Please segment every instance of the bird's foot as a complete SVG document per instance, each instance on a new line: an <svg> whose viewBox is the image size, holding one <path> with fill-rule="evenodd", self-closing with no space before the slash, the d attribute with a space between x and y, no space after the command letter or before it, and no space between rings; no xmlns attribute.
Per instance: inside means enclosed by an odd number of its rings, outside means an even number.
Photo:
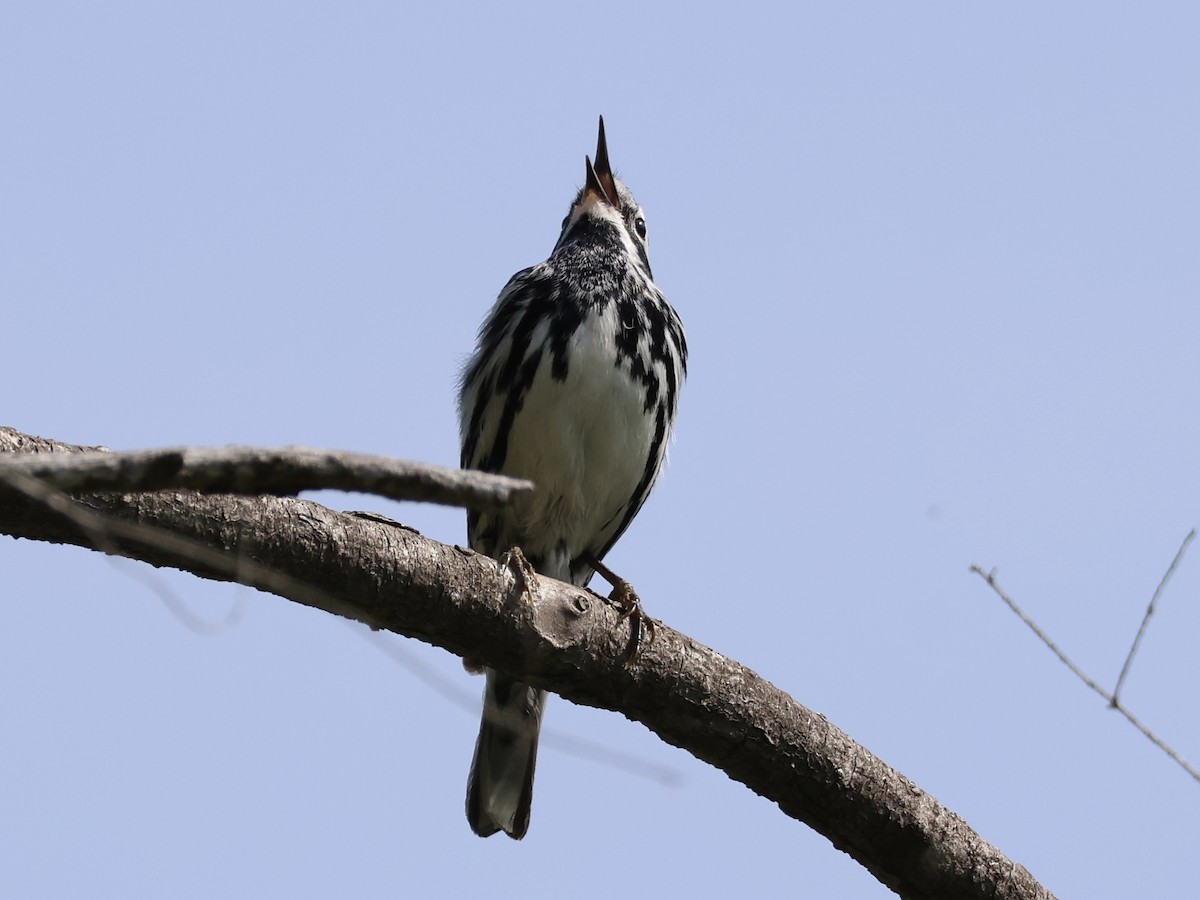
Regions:
<svg viewBox="0 0 1200 900"><path fill-rule="evenodd" d="M536 571L519 547L514 546L499 559L499 564L513 573L515 583L522 598L535 605L541 590ZM470 674L479 674L485 670L484 665L475 659L463 658L464 669Z"/></svg>
<svg viewBox="0 0 1200 900"><path fill-rule="evenodd" d="M517 585L523 597L535 604L540 593L540 586L536 571L519 547L514 546L503 555L500 560L501 564L512 572Z"/></svg>
<svg viewBox="0 0 1200 900"><path fill-rule="evenodd" d="M643 638L647 636L651 645L656 637L655 621L645 613L639 596L634 589L631 583L615 574L598 559L593 557L590 562L594 570L612 586L608 599L618 611L622 618L630 621L630 645L625 661L625 667L632 666L640 654Z"/></svg>

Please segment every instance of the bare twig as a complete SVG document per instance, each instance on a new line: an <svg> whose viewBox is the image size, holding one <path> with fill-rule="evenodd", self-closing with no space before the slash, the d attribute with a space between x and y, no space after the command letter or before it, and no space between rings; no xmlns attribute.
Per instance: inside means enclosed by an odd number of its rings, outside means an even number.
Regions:
<svg viewBox="0 0 1200 900"><path fill-rule="evenodd" d="M210 637L223 634L239 624L249 605L245 593L241 591L236 595L228 611L219 619L209 619L191 610L187 604L159 573L138 563L119 556L108 556L109 561L122 573L139 582L156 595L170 614L186 628L196 634Z"/></svg>
<svg viewBox="0 0 1200 900"><path fill-rule="evenodd" d="M396 500L421 501L477 509L505 505L517 494L533 489L530 482L503 476L393 459L376 455L295 447L263 448L232 446L213 448L172 448L124 453L107 452L23 455L7 454L0 458L0 471L13 470L36 478L66 493L190 489L205 493L293 495L303 490L332 489L369 493Z"/></svg>
<svg viewBox="0 0 1200 900"><path fill-rule="evenodd" d="M669 787L678 787L683 781L683 775L674 767L659 765L620 750L561 731L543 726L540 739L542 747L555 747L562 753L589 761ZM463 710L477 714L480 705L477 693L468 691L402 646L397 645L392 635L363 628L354 623L346 623L353 631L446 700Z"/></svg>
<svg viewBox="0 0 1200 900"><path fill-rule="evenodd" d="M1101 687L1067 656L1016 603L998 584L994 571L985 571L980 565L971 565L970 570L981 577L1005 603L1072 672L1092 690L1104 698L1110 707L1117 710L1144 735L1196 780L1200 783L1200 773L1172 748L1137 718L1111 694Z"/></svg>
<svg viewBox="0 0 1200 900"><path fill-rule="evenodd" d="M979 565L971 565L970 570L983 578L994 591L1009 607L1066 666L1090 688L1111 703L1111 695L1101 687L1092 679L1060 649L999 585L995 577L995 571L985 572Z"/></svg>
<svg viewBox="0 0 1200 900"><path fill-rule="evenodd" d="M1200 782L1200 772L1185 760L1182 756L1137 718L1122 704L1114 700L1111 707L1117 710L1147 738L1164 752L1198 782Z"/></svg>
<svg viewBox="0 0 1200 900"><path fill-rule="evenodd" d="M224 580L233 581L292 598L311 606L371 624L368 619L356 617L348 608L306 582L255 562L242 554L232 554L212 548L198 541L136 521L126 521L95 510L34 478L15 469L0 467L0 483L42 504L67 520L86 536L86 544L109 555L138 558L138 554L122 544L133 543L188 562L216 573Z"/></svg>
<svg viewBox="0 0 1200 900"><path fill-rule="evenodd" d="M1119 697L1121 689L1129 671L1134 657L1139 647L1150 620L1155 611L1157 602L1165 587L1175 571L1190 543L1195 537L1196 532L1193 528L1184 539L1171 563L1160 581L1151 598L1147 609L1122 668L1113 692L1112 702L1114 706L1119 705Z"/></svg>

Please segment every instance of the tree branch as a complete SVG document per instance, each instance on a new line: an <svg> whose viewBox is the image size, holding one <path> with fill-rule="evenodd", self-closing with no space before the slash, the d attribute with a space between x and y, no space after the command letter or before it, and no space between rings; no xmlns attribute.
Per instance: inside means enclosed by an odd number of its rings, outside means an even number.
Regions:
<svg viewBox="0 0 1200 900"><path fill-rule="evenodd" d="M330 489L365 492L397 500L422 501L477 509L505 505L517 494L533 489L531 483L520 479L352 452L317 450L303 447L263 448L233 446L217 448L170 448L117 454L102 448L83 448L70 455L45 453L0 460L0 464L38 479L65 493L190 489L205 493L293 495L303 490ZM16 447L19 433L0 426L0 451Z"/></svg>
<svg viewBox="0 0 1200 900"><path fill-rule="evenodd" d="M1049 649L1088 687L1104 699L1109 707L1118 711L1147 738L1164 752L1196 781L1200 782L1200 772L1137 717L1120 701L1116 690L1111 694L1089 676L1051 639L999 584L994 570L985 572L981 566L974 564L969 569L984 579L996 594ZM1194 529L1185 539L1170 567L1155 592L1117 684L1118 690L1152 614L1157 600L1195 533Z"/></svg>
<svg viewBox="0 0 1200 900"><path fill-rule="evenodd" d="M0 532L32 539L89 546L219 580L233 580L435 645L515 675L577 703L618 711L723 771L826 836L900 896L918 898L1051 898L1024 868L1008 860L957 816L827 721L745 667L663 625L632 666L623 665L630 627L611 606L589 591L542 577L533 597L504 565L463 548L443 545L402 527L339 513L312 502L288 497L207 496L187 491L83 495L75 501L84 511L23 493L10 477L0 497ZM70 452L82 449L0 430L0 450ZM150 530L184 540L179 545L147 537Z"/></svg>

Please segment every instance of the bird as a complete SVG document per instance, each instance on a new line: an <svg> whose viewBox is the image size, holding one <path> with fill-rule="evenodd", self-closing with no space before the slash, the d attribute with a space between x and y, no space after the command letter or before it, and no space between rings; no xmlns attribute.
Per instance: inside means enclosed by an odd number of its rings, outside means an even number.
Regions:
<svg viewBox="0 0 1200 900"><path fill-rule="evenodd" d="M468 512L468 543L473 550L498 559L516 547L537 574L586 588L595 571L637 602L628 584L612 574L602 561L643 505L662 469L687 367L687 344L681 319L654 283L649 260L646 214L611 168L602 116L594 161L585 155L585 181L570 206L553 249L546 261L517 272L506 284L479 329L475 348L462 371L458 404L462 467L530 479L535 487L499 510ZM472 830L483 838L503 830L511 839L523 839L529 826L536 755L546 692L487 667L482 718L468 781L466 812Z"/></svg>

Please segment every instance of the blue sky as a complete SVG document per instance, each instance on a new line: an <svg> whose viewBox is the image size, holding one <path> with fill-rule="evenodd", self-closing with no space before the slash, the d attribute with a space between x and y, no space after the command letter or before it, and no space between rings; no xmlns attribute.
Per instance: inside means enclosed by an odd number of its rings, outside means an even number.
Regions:
<svg viewBox="0 0 1200 900"><path fill-rule="evenodd" d="M28 432L122 449L181 444L310 444L456 463L455 378L482 317L509 275L549 253L604 113L613 163L647 210L655 275L686 324L692 359L668 473L609 561L635 584L653 615L762 673L920 784L1063 897L1191 897L1200 787L1075 680L967 569L983 564L1093 677L1111 686L1152 591L1188 530L1200 524L1200 264L1200 64L1196 5L845 3L671 9L646 5L419 8L392 4L61 4L10 4L0 15L0 304L0 421ZM551 701L529 836L521 843L473 837L461 812L482 687L450 655L398 637L391 643L451 681L453 697L428 686L344 622L266 595L106 560L93 552L0 539L5 622L0 631L0 891L5 896L542 896L610 897L633 890L870 898L890 895L850 859L746 789L618 716ZM1199 758L1200 560L1194 547L1167 591L1123 694L1128 705L1195 763ZM380 510L450 544L464 539L463 513L322 493L336 508ZM566 738L590 740L674 773L670 784L571 754ZM242 615L215 637L189 631L158 596L165 588L199 616Z"/></svg>

